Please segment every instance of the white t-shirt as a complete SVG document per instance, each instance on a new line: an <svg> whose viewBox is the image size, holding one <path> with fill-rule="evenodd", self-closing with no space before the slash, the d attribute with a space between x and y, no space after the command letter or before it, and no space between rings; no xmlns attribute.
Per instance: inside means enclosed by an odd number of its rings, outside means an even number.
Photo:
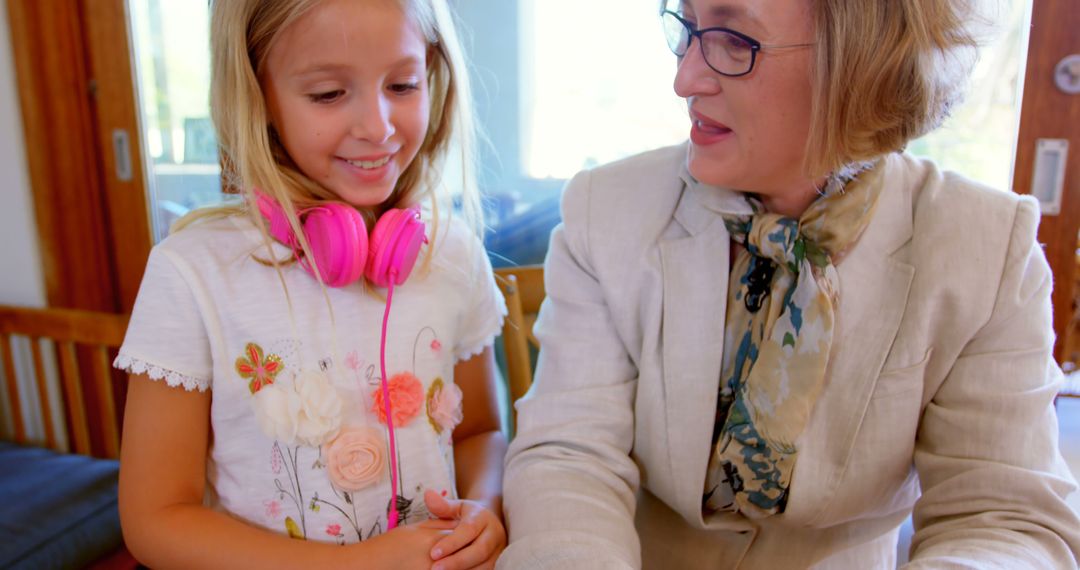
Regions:
<svg viewBox="0 0 1080 570"><path fill-rule="evenodd" d="M384 531L391 492L386 429L381 417L379 346L386 291L366 289L361 283L325 290L295 262L277 269L258 260L270 259L264 240L249 219L234 216L200 222L167 238L152 250L127 333L114 366L189 390L212 390L211 419L212 436L207 465L208 505L258 527L315 540L344 543L365 540ZM399 519L401 525L428 517L422 495L427 488L455 496L451 430L460 417L460 392L453 384L453 365L487 348L499 332L506 309L480 241L459 222L440 222L430 264L424 268L423 251L408 281L394 289L387 334L386 367L390 378L400 482ZM340 453L325 453L341 427L362 435L360 448L345 446ZM352 473L345 490L331 482L331 470ZM274 241L274 258L287 259L290 250Z"/></svg>

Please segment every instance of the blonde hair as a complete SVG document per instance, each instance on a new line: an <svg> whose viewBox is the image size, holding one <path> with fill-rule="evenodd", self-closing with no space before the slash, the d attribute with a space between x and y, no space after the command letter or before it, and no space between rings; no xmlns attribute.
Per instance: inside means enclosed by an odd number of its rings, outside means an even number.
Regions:
<svg viewBox="0 0 1080 570"><path fill-rule="evenodd" d="M294 164L272 130L268 106L259 79L270 51L282 31L318 4L320 0L214 0L211 19L211 112L222 154L226 191L245 195L244 204L215 206L190 213L172 226L175 232L205 217L247 214L266 235L266 225L254 205L253 192L256 187L281 204L306 256L311 260L310 249L300 228L296 211L327 201L340 201L338 197L301 172ZM442 171L452 148L461 160L462 213L467 223L479 236L482 226L482 216L473 175L473 124L468 77L450 9L445 0L396 0L426 38L428 46L427 74L430 96L429 128L416 156L400 177L389 199L373 209L358 209L370 226L387 209L414 206L426 198L430 203L434 225L438 224L440 201L444 207L449 204L448 188L442 181ZM425 258L430 261L437 230L433 229Z"/></svg>
<svg viewBox="0 0 1080 570"><path fill-rule="evenodd" d="M835 171L849 164L869 160L904 148L906 144L939 126L960 98L974 60L975 36L965 23L976 15L972 0L810 0L816 31L816 59L812 66L812 119L806 151L806 169L811 176L818 177Z"/></svg>

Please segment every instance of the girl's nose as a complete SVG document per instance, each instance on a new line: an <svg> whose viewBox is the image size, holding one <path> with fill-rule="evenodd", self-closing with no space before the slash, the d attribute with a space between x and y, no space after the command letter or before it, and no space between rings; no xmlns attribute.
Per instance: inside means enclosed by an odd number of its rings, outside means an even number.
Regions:
<svg viewBox="0 0 1080 570"><path fill-rule="evenodd" d="M700 39L695 39L689 46L685 54L679 59L677 71L674 82L674 90L677 95L683 98L716 94L721 90L720 76L706 63L699 44Z"/></svg>
<svg viewBox="0 0 1080 570"><path fill-rule="evenodd" d="M374 96L358 98L354 114L353 123L350 133L355 138L378 144L384 143L393 135L395 131L391 118L391 111L390 104L384 96Z"/></svg>

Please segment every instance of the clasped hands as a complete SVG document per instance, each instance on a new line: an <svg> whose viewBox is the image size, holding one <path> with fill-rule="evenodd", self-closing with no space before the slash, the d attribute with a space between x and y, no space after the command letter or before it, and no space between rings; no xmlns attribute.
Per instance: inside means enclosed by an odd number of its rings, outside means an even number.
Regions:
<svg viewBox="0 0 1080 570"><path fill-rule="evenodd" d="M423 545L429 546L428 559L431 570L446 570L493 569L497 558L507 544L506 532L499 517L483 503L471 500L448 499L433 490L427 490L424 497L427 508L434 518L398 528L390 532L386 537L397 543L392 535L402 532L412 535L411 539L399 534L397 538L412 543L416 547ZM405 566L413 567L405 561L422 562L415 557L416 552L411 552L398 561Z"/></svg>

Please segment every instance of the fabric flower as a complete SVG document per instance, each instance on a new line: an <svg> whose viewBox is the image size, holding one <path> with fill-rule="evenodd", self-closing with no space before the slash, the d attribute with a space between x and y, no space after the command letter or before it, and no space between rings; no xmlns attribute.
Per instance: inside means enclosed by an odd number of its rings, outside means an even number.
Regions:
<svg viewBox="0 0 1080 570"><path fill-rule="evenodd" d="M300 444L312 447L318 447L331 438L340 426L343 414L342 399L325 374L315 371L308 371L296 377L291 386L283 386L279 383L267 385L256 393L253 402L258 422L265 434L288 445Z"/></svg>
<svg viewBox="0 0 1080 570"><path fill-rule="evenodd" d="M341 524L329 524L326 528L326 535L337 537L342 535L341 528Z"/></svg>
<svg viewBox="0 0 1080 570"><path fill-rule="evenodd" d="M326 459L327 474L335 487L345 491L357 491L379 481L385 467L386 452L383 438L380 432L371 428L344 428L334 439L323 447L323 455Z"/></svg>
<svg viewBox="0 0 1080 570"><path fill-rule="evenodd" d="M437 433L441 434L445 430L452 430L463 420L462 401L462 392L456 384L445 384L441 378L436 378L432 383L428 391L426 411L429 422Z"/></svg>
<svg viewBox="0 0 1080 570"><path fill-rule="evenodd" d="M264 351L260 346L254 343L248 343L244 350L244 356L238 357L235 363L235 369L241 377L248 380L249 389L252 394L259 392L264 386L272 384L277 376L284 367L283 363L280 357L274 354L264 356Z"/></svg>
<svg viewBox="0 0 1080 570"><path fill-rule="evenodd" d="M409 372L403 372L391 377L387 383L389 390L394 426L404 426L417 415L425 400L425 396L422 384L418 378ZM371 409L377 416L381 423L386 424L386 416L383 398L383 389L380 385L373 395Z"/></svg>
<svg viewBox="0 0 1080 570"><path fill-rule="evenodd" d="M442 346L440 341L437 339L435 339L431 341L430 347L433 352L438 352L440 351Z"/></svg>

